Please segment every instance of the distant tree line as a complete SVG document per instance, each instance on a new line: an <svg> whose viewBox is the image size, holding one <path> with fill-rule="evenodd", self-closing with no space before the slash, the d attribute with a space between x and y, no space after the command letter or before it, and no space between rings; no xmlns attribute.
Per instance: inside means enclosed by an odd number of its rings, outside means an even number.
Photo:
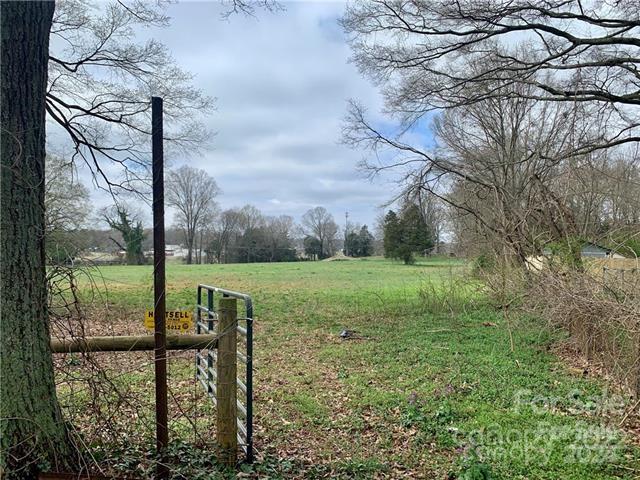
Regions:
<svg viewBox="0 0 640 480"><path fill-rule="evenodd" d="M166 230L165 238L168 245L181 245L186 251L184 263L238 263L295 261L303 259L320 260L334 255L340 246L338 236L339 228L333 217L324 207L319 206L306 211L298 226L289 215L268 216L252 205L221 210L216 201L220 191L215 180L203 170L186 166L167 172L167 203L175 212L173 225ZM123 202L99 210L97 218L110 230L87 229L87 220L91 211L88 191L79 181L71 164L58 157L50 157L49 162L46 199L48 232L46 240L50 263L71 263L84 251L90 250L116 254L127 264L136 265L148 263L150 259L148 254L152 247L152 230L144 227L142 216L132 203ZM344 238L344 254L356 257L367 256L373 253L374 238L366 226L358 227L349 226Z"/></svg>
<svg viewBox="0 0 640 480"><path fill-rule="evenodd" d="M286 215L276 216L266 216L255 207L249 204L239 209L234 208L223 211L216 220L206 232L206 240L204 244L205 259L206 263L242 263L295 261L297 258L293 235L294 229L294 222L292 217Z"/></svg>

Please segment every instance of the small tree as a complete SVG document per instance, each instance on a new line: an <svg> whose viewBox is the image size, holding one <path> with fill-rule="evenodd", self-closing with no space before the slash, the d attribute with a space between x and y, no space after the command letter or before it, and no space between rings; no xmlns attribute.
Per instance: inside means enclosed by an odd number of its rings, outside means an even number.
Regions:
<svg viewBox="0 0 640 480"><path fill-rule="evenodd" d="M303 241L305 254L310 258L315 259L313 260L320 258L322 254L322 245L319 239L313 236L307 235Z"/></svg>
<svg viewBox="0 0 640 480"><path fill-rule="evenodd" d="M167 204L177 209L176 222L183 230L187 252L186 263L190 265L193 261L193 252L198 230L202 228L216 207L214 199L220 191L214 179L203 170L190 167L185 165L176 170L170 171L167 176Z"/></svg>
<svg viewBox="0 0 640 480"><path fill-rule="evenodd" d="M352 231L348 232L345 238L345 255L356 257L363 257L372 255L374 238L368 230L367 226L363 225L358 231Z"/></svg>
<svg viewBox="0 0 640 480"><path fill-rule="evenodd" d="M424 253L432 249L434 245L433 235L422 214L419 207L414 203L409 203L404 205L401 215L401 227L403 239L403 243L414 252Z"/></svg>
<svg viewBox="0 0 640 480"><path fill-rule="evenodd" d="M60 264L72 261L81 249L84 242L78 232L85 222L91 209L89 202L89 193L86 187L76 179L73 163L60 157L48 155L45 161L46 165L45 186L45 241L47 261L54 264Z"/></svg>
<svg viewBox="0 0 640 480"><path fill-rule="evenodd" d="M402 258L400 251L402 243L402 233L400 221L397 215L393 210L389 210L384 219L383 228L383 238L384 256L387 258Z"/></svg>
<svg viewBox="0 0 640 480"><path fill-rule="evenodd" d="M142 245L145 237L143 225L140 220L135 220L125 207L121 206L116 206L115 212L111 214L105 213L104 217L109 226L120 233L125 244L123 247L115 238L110 238L120 249L126 252L125 262L129 265L140 265L145 263L145 258L143 252Z"/></svg>
<svg viewBox="0 0 640 480"><path fill-rule="evenodd" d="M344 255L356 257L359 249L359 237L358 233L354 231L346 232L344 243Z"/></svg>
<svg viewBox="0 0 640 480"><path fill-rule="evenodd" d="M389 211L385 217L383 228L384 234L384 247L385 257L391 258L400 259L406 264L412 264L416 261L414 256L415 252L423 252L433 247L433 239L428 227L421 214L417 205L413 204L404 205L400 218L394 211Z"/></svg>
<svg viewBox="0 0 640 480"><path fill-rule="evenodd" d="M362 226L358 235L358 247L357 251L356 256L361 257L371 256L373 253L374 243L374 239L373 235L369 231L367 225Z"/></svg>
<svg viewBox="0 0 640 480"><path fill-rule="evenodd" d="M334 244L336 235L338 231L338 227L334 220L333 216L323 207L319 206L309 210L302 216L302 227L306 235L314 237L320 242L320 249L319 258L324 258L333 255L335 246Z"/></svg>
<svg viewBox="0 0 640 480"><path fill-rule="evenodd" d="M226 263L229 259L229 248L231 243L239 233L242 214L240 210L236 209L229 209L222 212L219 217L217 224L215 225L213 237L207 248L207 255L210 256L210 261L216 260L219 263Z"/></svg>

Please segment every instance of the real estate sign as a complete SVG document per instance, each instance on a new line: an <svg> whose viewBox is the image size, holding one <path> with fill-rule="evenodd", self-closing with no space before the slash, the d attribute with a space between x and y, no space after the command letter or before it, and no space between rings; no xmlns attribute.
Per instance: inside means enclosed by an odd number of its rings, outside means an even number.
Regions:
<svg viewBox="0 0 640 480"><path fill-rule="evenodd" d="M184 332L193 330L193 315L192 311L182 310L178 310L174 311L165 311L166 326L166 330ZM146 310L144 318L144 324L147 329L151 330L155 330L154 315L154 310Z"/></svg>

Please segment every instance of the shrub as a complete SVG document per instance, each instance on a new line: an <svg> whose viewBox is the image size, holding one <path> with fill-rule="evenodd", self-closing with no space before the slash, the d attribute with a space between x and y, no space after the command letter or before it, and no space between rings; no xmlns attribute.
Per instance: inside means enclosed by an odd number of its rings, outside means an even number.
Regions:
<svg viewBox="0 0 640 480"><path fill-rule="evenodd" d="M612 375L640 395L640 277L637 272L624 276L620 275L598 276L591 272L568 271L558 272L546 270L533 276L523 306L529 311L543 317L550 325L566 329L576 347L588 360L598 362Z"/></svg>

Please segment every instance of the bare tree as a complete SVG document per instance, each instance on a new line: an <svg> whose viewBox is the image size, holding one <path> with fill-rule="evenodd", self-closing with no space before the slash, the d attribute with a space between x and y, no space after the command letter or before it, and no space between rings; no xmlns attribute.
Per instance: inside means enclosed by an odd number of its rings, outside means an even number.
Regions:
<svg viewBox="0 0 640 480"><path fill-rule="evenodd" d="M335 251L335 239L339 229L333 217L324 207L319 206L309 210L302 216L301 223L304 233L309 236L314 237L319 241L320 256L325 257L331 256Z"/></svg>
<svg viewBox="0 0 640 480"><path fill-rule="evenodd" d="M185 165L176 170L170 171L167 176L167 205L174 207L176 211L176 222L183 231L187 253L186 262L190 265L193 261L193 252L198 230L204 226L212 211L216 208L215 199L220 191L214 179L203 170L190 167Z"/></svg>
<svg viewBox="0 0 640 480"><path fill-rule="evenodd" d="M210 133L203 125L201 118L213 109L214 100L192 85L192 75L179 67L164 44L154 38L141 43L136 32L145 27L166 28L171 21L165 12L168 1L149 2L138 0L118 0L96 6L84 0L60 0L56 4L51 33L51 50L49 54L49 72L46 107L50 125L67 134L75 148L73 160L82 159L93 173L98 185L111 189L118 187L136 191L143 189L149 178L150 96L164 97L165 141L167 148L182 151L197 151L207 145L211 137ZM230 0L223 16L227 18L234 13L253 15L258 7L271 12L282 9L275 0ZM109 162L118 165L122 174L118 179L108 167Z"/></svg>
<svg viewBox="0 0 640 480"><path fill-rule="evenodd" d="M228 250L231 243L235 236L239 234L240 230L240 226L242 219L242 214L240 209L233 209L224 210L220 215L215 225L214 230L213 237L209 245L208 250L218 263L226 263L228 256Z"/></svg>
<svg viewBox="0 0 640 480"><path fill-rule="evenodd" d="M78 179L73 163L59 156L47 155L46 160L45 193L45 220L48 231L55 230L66 230L80 228L84 223L91 209L89 202L89 191Z"/></svg>
<svg viewBox="0 0 640 480"><path fill-rule="evenodd" d="M575 154L598 148L638 141L640 90L638 86L640 3L636 0L585 3L579 0L517 0L506 2L463 0L454 2L439 0L425 2L396 0L373 0L350 5L343 19L343 25L351 36L355 61L361 70L383 86L388 110L399 116L406 125L413 124L433 110L468 105L493 97L520 94L518 90L507 88L515 83L530 86L527 96L537 100L590 104L593 108L584 111L600 124L606 118L606 127L595 142L576 146Z"/></svg>
<svg viewBox="0 0 640 480"><path fill-rule="evenodd" d="M252 205L246 205L240 209L240 221L239 226L243 233L247 233L247 231L255 230L256 228L264 226L265 222L264 216L259 209Z"/></svg>
<svg viewBox="0 0 640 480"><path fill-rule="evenodd" d="M440 147L425 151L419 146L383 134L365 120L363 112L357 108L352 111L351 123L345 131L345 138L354 145L366 145L376 151L390 149L395 155L375 155L373 161L363 165L374 174L389 169L404 169L405 195L416 197L430 194L448 203L505 242L512 253L523 262L528 254L540 246L542 233L558 241L577 233L574 215L554 189L551 181L557 173L564 157L578 145L589 141L590 128L581 121L583 109L562 103L550 103L530 98L532 86L513 82L504 96L488 97L481 101L447 110L433 122ZM491 85L473 87L492 89Z"/></svg>
<svg viewBox="0 0 640 480"><path fill-rule="evenodd" d="M280 249L290 249L292 242L292 234L294 227L294 222L292 217L287 215L282 215L275 217L266 217L266 222L267 240L270 253L270 261L275 261L278 255Z"/></svg>
<svg viewBox="0 0 640 480"><path fill-rule="evenodd" d="M64 0L57 3L51 32L52 46L49 56L49 77L46 108L51 127L68 135L75 149L72 160L82 159L94 174L97 183L110 189L117 186L132 190L140 190L149 177L150 96L154 95L164 97L165 139L167 147L183 150L197 150L207 143L209 135L200 120L201 114L211 111L214 102L191 84L192 75L179 68L164 45L153 38L143 43L137 39L136 31L141 27L165 27L169 25L169 19L164 12L165 5L161 2L152 3L135 0L129 2L119 1L101 5L98 9L83 0ZM107 166L110 161L121 167L122 177L116 178Z"/></svg>
<svg viewBox="0 0 640 480"><path fill-rule="evenodd" d="M84 225L91 210L88 189L79 181L73 163L58 156L47 155L46 159L45 192L45 238L48 261L55 263L66 263L72 260L82 248L79 231Z"/></svg>

